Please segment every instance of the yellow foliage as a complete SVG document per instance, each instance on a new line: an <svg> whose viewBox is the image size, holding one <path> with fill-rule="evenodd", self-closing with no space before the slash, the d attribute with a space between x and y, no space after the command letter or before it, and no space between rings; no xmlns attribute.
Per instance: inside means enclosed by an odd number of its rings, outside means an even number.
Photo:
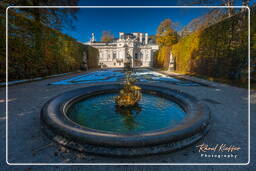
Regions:
<svg viewBox="0 0 256 171"><path fill-rule="evenodd" d="M240 80L241 83L247 76L247 72L248 56L247 25L246 16L242 13L229 18L228 18L203 30L199 30L187 36L180 39L178 43L172 46L172 53L176 60L176 71L179 72L187 73L204 76L208 78L215 78L231 80ZM256 32L256 27L252 27L252 34ZM253 14L252 18L255 17Z"/></svg>
<svg viewBox="0 0 256 171"><path fill-rule="evenodd" d="M159 51L156 57L156 66L161 68L165 70L168 69L170 57L170 47L168 46L162 46L159 50Z"/></svg>
<svg viewBox="0 0 256 171"><path fill-rule="evenodd" d="M173 22L169 19L164 19L166 20L162 21L158 27L158 32L156 35L156 41L157 43L160 47L158 53L155 58L155 63L156 67L163 68L161 69L167 70L169 66L170 54L170 48L173 44L177 43L178 39L178 38L177 34L173 28Z"/></svg>
<svg viewBox="0 0 256 171"><path fill-rule="evenodd" d="M69 72L77 70L81 68L83 64L83 56L85 51L90 55L87 55L89 63L97 63L97 55L98 51L94 48L86 46L78 42L74 39L56 30L47 27L39 23L35 23L35 22L19 14L14 13L10 13L9 16L8 42L9 46L9 51L8 56L9 62L8 70L9 68L9 80L26 79L28 78L41 77L53 74L60 73ZM0 71L1 81L4 81L5 70L5 56L1 53L0 67ZM0 43L1 47L5 47L4 34L0 34ZM0 32L5 30L4 24L0 26ZM0 16L0 23L4 22L5 18Z"/></svg>
<svg viewBox="0 0 256 171"><path fill-rule="evenodd" d="M188 36L182 38L177 44L173 45L171 49L172 51L173 56L176 57L176 70L179 72L189 72L191 71L191 67L192 59L191 59L193 52L194 52L198 51L199 47L200 35L200 31L198 31ZM197 56L194 56L195 60L199 59L201 57Z"/></svg>

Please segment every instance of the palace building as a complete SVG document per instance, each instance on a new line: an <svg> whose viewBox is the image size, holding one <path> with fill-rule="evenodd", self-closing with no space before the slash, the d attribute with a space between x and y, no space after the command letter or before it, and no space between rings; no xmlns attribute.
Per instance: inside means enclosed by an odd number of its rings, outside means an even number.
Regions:
<svg viewBox="0 0 256 171"><path fill-rule="evenodd" d="M155 51L158 50L158 45L154 44L152 40L148 38L148 33L137 33L139 32L131 33L126 34L128 33L119 32L119 38L115 38L112 42L105 43L107 42L96 41L94 33L92 33L92 36L89 42L85 43L86 44L98 49L99 53L99 65L102 67L123 67L125 62L129 60L132 62L132 67L148 67L152 66L153 62L153 56Z"/></svg>

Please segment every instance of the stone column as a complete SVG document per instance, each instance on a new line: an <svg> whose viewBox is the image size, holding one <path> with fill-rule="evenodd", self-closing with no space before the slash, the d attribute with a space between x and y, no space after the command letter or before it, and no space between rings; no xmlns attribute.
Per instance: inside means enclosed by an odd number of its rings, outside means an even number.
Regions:
<svg viewBox="0 0 256 171"><path fill-rule="evenodd" d="M148 33L145 33L145 44L148 44Z"/></svg>
<svg viewBox="0 0 256 171"><path fill-rule="evenodd" d="M140 38L139 36L140 43L142 43L143 33L140 33Z"/></svg>

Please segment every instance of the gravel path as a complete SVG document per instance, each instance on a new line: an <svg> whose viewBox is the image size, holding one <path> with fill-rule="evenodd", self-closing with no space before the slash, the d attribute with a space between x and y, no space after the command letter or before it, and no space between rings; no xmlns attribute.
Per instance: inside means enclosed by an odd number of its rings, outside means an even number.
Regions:
<svg viewBox="0 0 256 171"><path fill-rule="evenodd" d="M57 95L70 90L95 84L59 85L48 85L48 84L65 79L84 74L85 73L77 73L33 82L15 85L9 87L9 102L8 135L9 141L8 162L11 163L197 163L248 163L248 91L245 89L233 87L223 84L208 81L192 77L178 75L181 77L209 85L210 86L181 86L172 84L162 83L162 85L183 91L195 97L208 105L212 113L212 128L205 138L193 145L184 149L172 153L153 156L129 158L122 158L104 157L93 155L86 155L71 151L60 146L47 139L40 128L40 110L45 102ZM246 166L160 166L65 166L8 166L5 162L5 123L6 119L5 114L5 87L0 87L0 107L1 111L0 116L0 134L1 138L0 145L1 163L0 170L22 170L26 171L35 170L83 170L86 168L89 170L148 170L168 170L172 169L177 170L206 170L206 167L210 170L253 170L256 153L255 142L256 118L255 120L256 106L256 92L252 90L251 95L251 163ZM240 150L232 153L222 152L208 152L205 154L229 154L238 155L238 158L216 158L202 157L196 146L204 143L212 146L219 144L224 144L236 146L241 148ZM169 75L174 73L165 73Z"/></svg>

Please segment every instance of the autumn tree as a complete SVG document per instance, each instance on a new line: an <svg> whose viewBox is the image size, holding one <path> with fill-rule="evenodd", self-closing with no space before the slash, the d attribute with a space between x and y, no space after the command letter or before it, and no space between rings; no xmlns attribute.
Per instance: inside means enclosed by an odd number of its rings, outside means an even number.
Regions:
<svg viewBox="0 0 256 171"><path fill-rule="evenodd" d="M114 37L114 35L109 31L103 31L102 34L101 41L104 42L109 42L113 41Z"/></svg>
<svg viewBox="0 0 256 171"><path fill-rule="evenodd" d="M209 12L202 16L196 18L190 21L183 29L183 31L188 31L193 32L197 30L201 30L222 20L227 17L226 13L225 13L224 9L212 9L214 10L210 10Z"/></svg>
<svg viewBox="0 0 256 171"><path fill-rule="evenodd" d="M176 43L177 43L178 39L178 35L176 31L174 30L175 24L169 19L165 19L165 20L161 22L157 29L156 40L157 43L160 47L158 54L156 57L155 62L156 66L166 70L169 66L170 56L171 46Z"/></svg>
<svg viewBox="0 0 256 171"><path fill-rule="evenodd" d="M247 6L249 4L250 0L178 0L178 4L187 5L195 5L216 6L225 6L232 7L230 6L240 5ZM224 10L228 17L230 17L234 15L235 13L235 8L226 8ZM219 9L213 8L215 9L210 9L209 11L215 10L216 11L221 10L218 8Z"/></svg>
<svg viewBox="0 0 256 171"><path fill-rule="evenodd" d="M231 8L209 8L209 9L204 15L194 19L185 26L183 30L188 30L191 32L203 29L219 22L226 18L228 18L238 13L240 9L233 8L230 6L239 5L248 6L250 0L183 0L179 0L180 4L185 5L208 5L216 6L214 5L221 6L226 6ZM245 8L241 8L240 12L242 12L246 10Z"/></svg>
<svg viewBox="0 0 256 171"><path fill-rule="evenodd" d="M169 19L165 19L165 20L161 22L157 29L156 40L157 44L161 46L170 46L176 43L177 43L177 33L174 29L174 23Z"/></svg>

